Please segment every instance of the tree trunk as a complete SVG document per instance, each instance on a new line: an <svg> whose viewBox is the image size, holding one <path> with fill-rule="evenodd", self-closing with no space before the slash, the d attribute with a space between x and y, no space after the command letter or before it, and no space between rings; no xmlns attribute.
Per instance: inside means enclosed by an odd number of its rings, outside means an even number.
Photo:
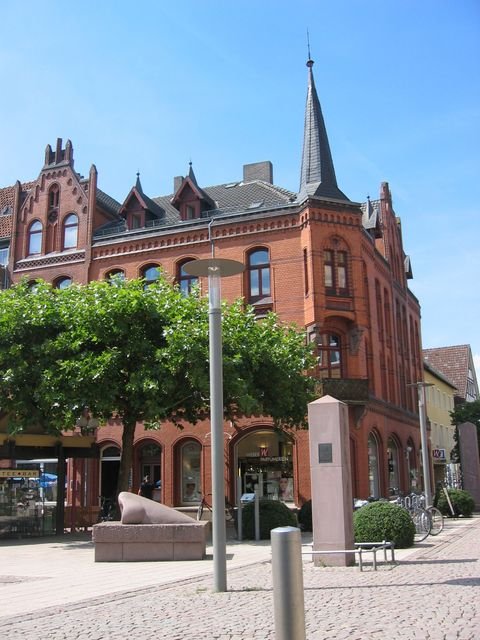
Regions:
<svg viewBox="0 0 480 640"><path fill-rule="evenodd" d="M133 459L133 448L136 420L130 417L124 416L123 419L122 447L117 488L117 495L123 491L128 491L129 487L129 480Z"/></svg>

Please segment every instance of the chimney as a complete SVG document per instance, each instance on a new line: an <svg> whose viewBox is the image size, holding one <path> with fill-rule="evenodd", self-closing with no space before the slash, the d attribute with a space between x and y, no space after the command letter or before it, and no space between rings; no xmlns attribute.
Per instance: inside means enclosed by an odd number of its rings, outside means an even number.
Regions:
<svg viewBox="0 0 480 640"><path fill-rule="evenodd" d="M184 178L183 176L175 176L174 179L174 194L177 192L183 182Z"/></svg>
<svg viewBox="0 0 480 640"><path fill-rule="evenodd" d="M256 180L260 180L268 183L273 185L273 164L269 161L264 161L255 163L247 164L243 166L243 181L248 182Z"/></svg>

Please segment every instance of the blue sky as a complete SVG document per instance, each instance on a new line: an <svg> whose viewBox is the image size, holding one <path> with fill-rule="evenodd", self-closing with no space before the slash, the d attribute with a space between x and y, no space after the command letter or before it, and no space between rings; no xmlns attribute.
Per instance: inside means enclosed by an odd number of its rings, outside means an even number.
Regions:
<svg viewBox="0 0 480 640"><path fill-rule="evenodd" d="M414 278L409 285L422 304L424 348L469 343L480 367L480 248L480 73L480 3L476 0L206 0L161 1L85 0L81 2L3 0L0 4L0 72L2 80L0 107L0 186L36 178L43 161L44 147L59 137L72 139L77 170L86 175L92 162L98 167L100 187L122 202L140 170L144 191L152 197L173 191L173 176L187 173L190 159L201 187L240 179L243 163L272 160L276 185L298 190L307 76L306 32L308 27L316 84L324 114L339 186L352 201L378 198L381 181L390 182L396 214L401 217L405 249L411 257Z"/></svg>

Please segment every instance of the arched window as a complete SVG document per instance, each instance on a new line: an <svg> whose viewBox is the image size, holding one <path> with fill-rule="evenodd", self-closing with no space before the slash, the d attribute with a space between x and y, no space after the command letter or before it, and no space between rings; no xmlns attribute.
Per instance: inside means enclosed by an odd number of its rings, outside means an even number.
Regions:
<svg viewBox="0 0 480 640"><path fill-rule="evenodd" d="M341 296L345 296L349 295L348 268L348 252L330 249L324 250L324 282L327 295Z"/></svg>
<svg viewBox="0 0 480 640"><path fill-rule="evenodd" d="M181 446L180 454L181 460L181 481L180 485L182 490L181 503L186 504L197 503L201 501L202 490L201 481L201 445L195 441L188 441Z"/></svg>
<svg viewBox="0 0 480 640"><path fill-rule="evenodd" d="M373 432L370 432L368 439L368 460L369 482L369 488L370 496L378 498L380 495L379 461L379 450L377 438Z"/></svg>
<svg viewBox="0 0 480 640"><path fill-rule="evenodd" d="M138 481L140 486L142 479L149 475L150 482L154 484L156 489L161 489L161 448L159 445L150 442L142 445L139 452L140 470ZM158 495L154 493L153 498L157 499L161 498L158 491Z"/></svg>
<svg viewBox="0 0 480 640"><path fill-rule="evenodd" d="M77 247L78 237L78 218L76 214L72 213L67 215L64 221L63 244L63 249L75 248Z"/></svg>
<svg viewBox="0 0 480 640"><path fill-rule="evenodd" d="M28 234L28 255L40 254L42 249L43 225L38 221L34 221L30 226Z"/></svg>
<svg viewBox="0 0 480 640"><path fill-rule="evenodd" d="M65 289L69 287L72 283L72 279L69 277L61 277L54 281L54 287L58 289Z"/></svg>
<svg viewBox="0 0 480 640"><path fill-rule="evenodd" d="M60 189L58 185L59 184L53 184L50 188L48 194L48 207L49 211L58 207L59 203L59 199Z"/></svg>
<svg viewBox="0 0 480 640"><path fill-rule="evenodd" d="M320 378L344 378L342 351L342 345L340 336L328 333L322 333L317 339L317 350L319 374Z"/></svg>
<svg viewBox="0 0 480 640"><path fill-rule="evenodd" d="M416 491L419 486L418 470L417 468L415 447L413 442L410 437L407 442L407 446L405 452L407 462L408 482L408 491Z"/></svg>
<svg viewBox="0 0 480 640"><path fill-rule="evenodd" d="M248 298L249 302L256 302L271 295L270 261L268 249L263 248L254 250L249 253L247 258L248 280Z"/></svg>
<svg viewBox="0 0 480 640"><path fill-rule="evenodd" d="M125 274L123 270L119 269L113 269L106 274L106 280L107 280L112 284L116 284L125 280Z"/></svg>
<svg viewBox="0 0 480 640"><path fill-rule="evenodd" d="M155 264L150 264L142 268L141 272L141 276L145 281L145 287L153 283L160 278L161 269L159 265Z"/></svg>
<svg viewBox="0 0 480 640"><path fill-rule="evenodd" d="M388 466L389 490L389 494L392 496L398 495L400 490L399 463L399 448L396 439L392 437L390 437L387 442Z"/></svg>
<svg viewBox="0 0 480 640"><path fill-rule="evenodd" d="M185 266L191 260L187 260L179 264L178 268L177 279L180 289L183 295L188 295L191 293L192 289L198 282L198 278L187 273L184 268Z"/></svg>

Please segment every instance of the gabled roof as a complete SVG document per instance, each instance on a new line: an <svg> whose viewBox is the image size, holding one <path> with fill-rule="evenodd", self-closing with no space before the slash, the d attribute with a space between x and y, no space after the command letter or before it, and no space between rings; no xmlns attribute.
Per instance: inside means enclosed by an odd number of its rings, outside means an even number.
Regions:
<svg viewBox="0 0 480 640"><path fill-rule="evenodd" d="M137 178L135 186L131 189L119 211L120 215L124 213L128 204L132 197L136 198L140 205L144 210L148 211L158 218L162 218L165 213L164 209L161 207L144 193L140 180L139 174L137 174Z"/></svg>
<svg viewBox="0 0 480 640"><path fill-rule="evenodd" d="M423 350L423 359L430 365L445 375L454 385L457 390L460 397L465 398L467 393L467 380L469 368L473 366L473 362L470 345L460 345L426 349ZM473 374L475 375L474 369Z"/></svg>
<svg viewBox="0 0 480 640"><path fill-rule="evenodd" d="M189 168L189 174L184 179L171 201L174 207L181 199L181 194L188 185L190 188L204 204L208 209L215 209L215 203L206 191L199 186L192 167L192 163L190 161Z"/></svg>
<svg viewBox="0 0 480 640"><path fill-rule="evenodd" d="M423 362L424 369L430 372L434 376L441 380L452 388L452 389L457 390L457 389L451 380L441 372L430 364L425 359Z"/></svg>
<svg viewBox="0 0 480 640"><path fill-rule="evenodd" d="M367 201L361 204L362 216L362 223L364 228L368 231L372 232L373 237L376 238L381 237L380 212L380 201L378 200L372 202L368 196Z"/></svg>
<svg viewBox="0 0 480 640"><path fill-rule="evenodd" d="M0 238L9 238L12 231L13 207L14 203L15 185L6 187L0 189ZM28 193L37 181L29 181L21 184L21 192L24 200Z"/></svg>

